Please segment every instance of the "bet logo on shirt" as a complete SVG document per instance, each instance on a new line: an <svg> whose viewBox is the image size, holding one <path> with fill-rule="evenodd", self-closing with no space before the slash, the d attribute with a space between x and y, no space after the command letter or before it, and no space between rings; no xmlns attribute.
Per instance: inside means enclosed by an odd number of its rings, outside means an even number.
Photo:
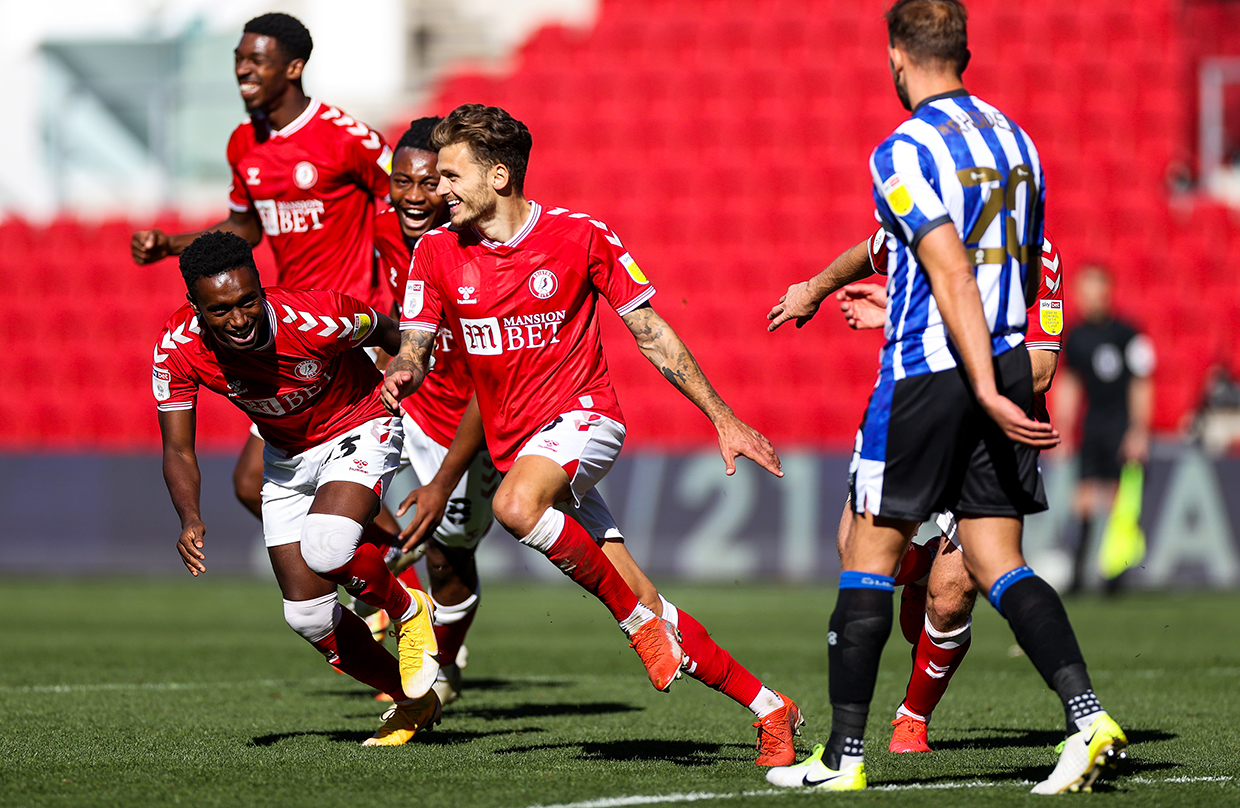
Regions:
<svg viewBox="0 0 1240 808"><path fill-rule="evenodd" d="M545 269L540 269L531 274L528 285L531 294L540 299L547 299L553 296L556 292L558 288L558 280L552 271Z"/></svg>

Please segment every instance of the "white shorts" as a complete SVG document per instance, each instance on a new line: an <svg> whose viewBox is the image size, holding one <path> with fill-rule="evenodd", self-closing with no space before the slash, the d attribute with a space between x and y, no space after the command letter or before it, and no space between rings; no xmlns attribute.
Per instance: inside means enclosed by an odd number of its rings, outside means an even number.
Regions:
<svg viewBox="0 0 1240 808"><path fill-rule="evenodd" d="M517 453L517 458L533 455L547 457L565 469L570 478L570 485L575 505L580 507L585 496L610 470L622 447L626 431L624 425L613 419L592 411L576 410L561 415L531 438Z"/></svg>
<svg viewBox="0 0 1240 808"><path fill-rule="evenodd" d="M288 456L268 443L264 450L264 480L262 488L262 518L265 544L269 547L301 541L303 523L319 487L329 482L343 481L359 483L375 491L381 499L399 466L403 444L403 428L399 419L386 416L371 420L339 436L294 456Z"/></svg>
<svg viewBox="0 0 1240 808"><path fill-rule="evenodd" d="M450 495L444 517L432 536L446 546L474 550L492 524L492 498L502 478L484 447L474 459ZM429 482L435 476L449 450L428 436L412 417L403 412L404 448L401 460L401 468L409 467L416 478L415 488Z"/></svg>

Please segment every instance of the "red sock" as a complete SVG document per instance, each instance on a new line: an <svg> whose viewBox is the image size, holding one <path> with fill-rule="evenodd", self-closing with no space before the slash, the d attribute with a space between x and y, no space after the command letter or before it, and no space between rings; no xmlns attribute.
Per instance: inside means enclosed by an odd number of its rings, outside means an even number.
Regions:
<svg viewBox="0 0 1240 808"><path fill-rule="evenodd" d="M379 526L373 520L363 528L362 541L376 545L385 550L389 547L402 545L403 543L397 535Z"/></svg>
<svg viewBox="0 0 1240 808"><path fill-rule="evenodd" d="M947 639L940 641L953 647L945 647L935 644L924 627L915 647L914 665L903 705L910 711L928 719L943 696L951 679L968 650L971 643L971 636L958 645L954 640Z"/></svg>
<svg viewBox="0 0 1240 808"><path fill-rule="evenodd" d="M415 565L411 564L396 576L407 588L412 589L424 590L417 572Z"/></svg>
<svg viewBox="0 0 1240 808"><path fill-rule="evenodd" d="M433 628L439 649L439 658L441 666L453 664L476 614L476 609L472 609L455 622L447 625L435 624Z"/></svg>
<svg viewBox="0 0 1240 808"><path fill-rule="evenodd" d="M371 606L384 609L393 621L399 621L409 609L411 597L392 575L385 564L382 551L371 543L360 543L356 549L350 561L340 568L322 574L325 579L342 585L354 597Z"/></svg>
<svg viewBox="0 0 1240 808"><path fill-rule="evenodd" d="M406 698L401 686L401 678L397 659L381 645L374 640L369 629L363 620L347 609L342 609L339 623L331 634L312 645L326 656L329 663L357 680L391 696L398 701Z"/></svg>
<svg viewBox="0 0 1240 808"><path fill-rule="evenodd" d="M563 516L563 529L546 555L565 574L580 586L596 596L611 612L618 622L628 619L638 604L638 599L603 552L582 526L571 517Z"/></svg>
<svg viewBox="0 0 1240 808"><path fill-rule="evenodd" d="M895 575L895 585L900 586L917 582L928 574L933 563L940 541L938 537L922 545L911 541L902 559Z"/></svg>
<svg viewBox="0 0 1240 808"><path fill-rule="evenodd" d="M757 697L762 687L760 680L733 659L729 653L714 641L704 627L685 611L678 609L678 627L682 635L681 644L682 650L691 660L685 672L708 686L723 693L747 708Z"/></svg>

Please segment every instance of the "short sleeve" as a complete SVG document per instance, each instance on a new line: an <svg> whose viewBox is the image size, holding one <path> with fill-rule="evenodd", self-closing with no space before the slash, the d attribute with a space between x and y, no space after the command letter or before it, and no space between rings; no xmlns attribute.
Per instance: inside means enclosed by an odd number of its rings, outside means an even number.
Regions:
<svg viewBox="0 0 1240 808"><path fill-rule="evenodd" d="M234 132L230 139L227 149L227 157L231 172L231 180L228 192L228 207L235 212L245 212L252 209L252 203L246 188L244 180L240 173L239 161L243 155L239 132Z"/></svg>
<svg viewBox="0 0 1240 808"><path fill-rule="evenodd" d="M389 181L393 154L379 132L358 121L353 126L345 127L344 131L353 137L345 138L346 163L356 184L378 199L385 199L389 197L390 189Z"/></svg>
<svg viewBox="0 0 1240 808"><path fill-rule="evenodd" d="M873 194L879 219L885 227L893 231L901 241L915 248L925 234L943 224L952 222L946 206L931 182L933 174L932 161L916 143L899 135L895 135L882 143L871 156L871 171L874 188Z"/></svg>
<svg viewBox="0 0 1240 808"><path fill-rule="evenodd" d="M889 253L887 245L888 232L881 225L867 240L868 253L872 272L886 276L888 269L888 257Z"/></svg>
<svg viewBox="0 0 1240 808"><path fill-rule="evenodd" d="M590 246L589 267L592 282L617 313L623 316L633 311L652 297L655 289L615 233L604 223L593 220L587 220L597 230L592 235Z"/></svg>
<svg viewBox="0 0 1240 808"><path fill-rule="evenodd" d="M326 347L340 351L351 349L362 345L366 339L372 335L378 324L378 319L375 311L369 304L351 296L331 291L318 292L329 297L324 302L325 311L320 319L325 325L323 329L310 331L316 338L321 339ZM338 330L325 327L328 321L338 326Z"/></svg>
<svg viewBox="0 0 1240 808"><path fill-rule="evenodd" d="M152 389L158 410L165 412L195 409L199 385L197 379L177 360L179 356L163 349L157 342L154 353L155 364L152 369Z"/></svg>
<svg viewBox="0 0 1240 808"><path fill-rule="evenodd" d="M425 247L427 236L423 236L414 251L412 262L398 283L401 311L400 330L419 330L436 333L444 316L443 304L437 288L431 281L433 265L432 249Z"/></svg>
<svg viewBox="0 0 1240 808"><path fill-rule="evenodd" d="M1061 259L1056 246L1048 235L1044 238L1041 256L1041 280L1036 301L1028 312L1027 347L1031 350L1045 350L1059 352L1063 345L1064 306Z"/></svg>

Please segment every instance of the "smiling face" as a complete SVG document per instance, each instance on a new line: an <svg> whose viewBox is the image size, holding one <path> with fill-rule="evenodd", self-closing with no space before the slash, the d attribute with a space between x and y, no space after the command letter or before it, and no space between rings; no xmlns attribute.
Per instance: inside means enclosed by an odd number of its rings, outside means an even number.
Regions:
<svg viewBox="0 0 1240 808"><path fill-rule="evenodd" d="M497 166L485 167L475 160L467 143L460 142L446 146L439 151L437 166L440 177L438 192L446 202L453 225L460 227L471 225L475 226L495 216L499 198L496 192Z"/></svg>
<svg viewBox="0 0 1240 808"><path fill-rule="evenodd" d="M406 147L398 149L393 158L392 171L390 179L390 194L393 206L396 210L402 233L407 239L415 240L448 220L448 202L436 191L441 179L436 169L437 157L435 153L420 149Z"/></svg>
<svg viewBox="0 0 1240 808"><path fill-rule="evenodd" d="M243 35L234 53L234 67L242 99L248 112L269 111L275 108L286 94L295 89L295 83L300 77L305 64L303 59L289 60L276 39L269 36L251 33Z"/></svg>
<svg viewBox="0 0 1240 808"><path fill-rule="evenodd" d="M189 296L190 303L202 322L223 346L237 351L251 351L266 343L270 330L262 289L257 272L246 266L200 279L195 283L193 294Z"/></svg>

